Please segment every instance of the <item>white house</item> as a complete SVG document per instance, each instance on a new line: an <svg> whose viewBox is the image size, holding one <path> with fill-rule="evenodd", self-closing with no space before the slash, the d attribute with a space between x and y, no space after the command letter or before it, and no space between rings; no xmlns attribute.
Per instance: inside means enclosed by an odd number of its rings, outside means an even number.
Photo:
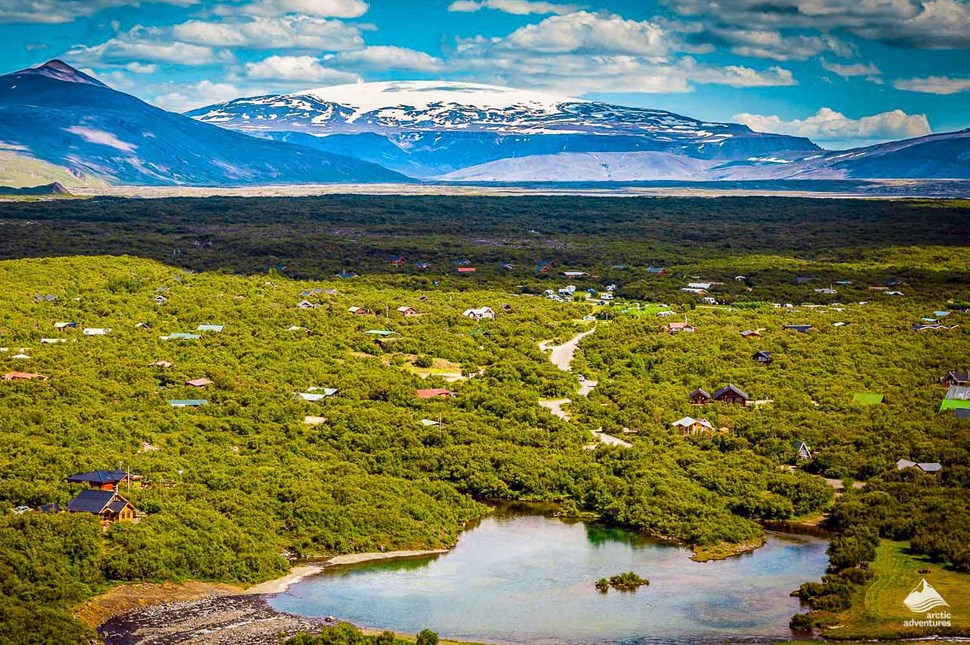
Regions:
<svg viewBox="0 0 970 645"><path fill-rule="evenodd" d="M477 309L468 309L463 312L463 316L470 318L474 320L491 319L495 319L495 312L489 307L485 306Z"/></svg>
<svg viewBox="0 0 970 645"><path fill-rule="evenodd" d="M111 331L111 329L99 328L85 328L82 333L87 336L101 336L108 335Z"/></svg>

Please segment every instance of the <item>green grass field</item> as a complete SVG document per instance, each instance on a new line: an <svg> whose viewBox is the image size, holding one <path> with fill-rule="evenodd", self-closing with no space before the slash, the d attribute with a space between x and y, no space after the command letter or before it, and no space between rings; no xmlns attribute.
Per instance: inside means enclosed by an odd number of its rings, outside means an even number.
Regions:
<svg viewBox="0 0 970 645"><path fill-rule="evenodd" d="M933 634L970 635L970 575L949 571L921 556L907 554L908 543L884 540L878 548L877 556L870 567L876 576L864 592L864 598L850 609L839 615L839 624L822 632L827 638L861 639L929 636ZM932 612L947 611L953 617L951 630L925 627L904 627L904 621L925 618L925 614L912 613L903 603L904 599L920 582L924 577L951 606L938 608ZM920 574L921 569L931 573Z"/></svg>

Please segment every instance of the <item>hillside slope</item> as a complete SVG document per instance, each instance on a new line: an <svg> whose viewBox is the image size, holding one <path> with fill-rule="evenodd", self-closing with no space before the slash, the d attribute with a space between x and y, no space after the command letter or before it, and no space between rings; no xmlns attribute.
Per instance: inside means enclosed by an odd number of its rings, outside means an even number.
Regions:
<svg viewBox="0 0 970 645"><path fill-rule="evenodd" d="M367 162L282 143L263 140L228 131L156 108L136 98L114 90L57 60L42 66L0 76L0 140L17 154L67 169L76 177L104 179L109 182L145 185L207 185L327 182L388 182L405 180L401 175Z"/></svg>

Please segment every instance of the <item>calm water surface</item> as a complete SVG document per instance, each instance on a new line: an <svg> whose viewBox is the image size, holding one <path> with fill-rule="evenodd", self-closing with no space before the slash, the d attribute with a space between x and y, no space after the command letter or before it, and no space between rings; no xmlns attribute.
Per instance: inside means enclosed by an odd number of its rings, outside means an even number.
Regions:
<svg viewBox="0 0 970 645"><path fill-rule="evenodd" d="M448 638L486 642L537 643L654 643L677 644L724 643L770 643L789 638L788 619L799 610L799 602L788 594L803 582L819 579L827 566L826 541L817 537L770 534L768 544L754 553L720 562L694 563L688 550L643 539L629 532L538 516L498 516L488 518L463 534L456 548L447 554L427 559L383 562L334 568L300 583L270 601L277 610L304 615L333 615L361 626L413 634L428 626ZM635 592L601 594L593 587L596 579L631 570L650 580L650 585Z"/></svg>

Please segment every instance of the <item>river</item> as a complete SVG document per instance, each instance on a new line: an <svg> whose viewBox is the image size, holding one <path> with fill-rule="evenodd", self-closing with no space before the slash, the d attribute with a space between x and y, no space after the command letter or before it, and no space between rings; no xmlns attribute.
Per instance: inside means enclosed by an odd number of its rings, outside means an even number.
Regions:
<svg viewBox="0 0 970 645"><path fill-rule="evenodd" d="M363 627L413 633L429 627L447 638L481 642L536 643L604 643L693 645L707 643L771 643L789 638L788 619L800 609L798 600L788 595L804 581L818 580L827 567L826 541L818 537L770 533L766 546L748 555L715 562L697 563L689 560L689 550L651 540L626 531L543 516L497 513L464 532L455 549L441 556L331 568L294 586L269 601L276 610L307 616L333 615ZM650 585L633 592L597 592L595 580L631 570L649 579Z"/></svg>

